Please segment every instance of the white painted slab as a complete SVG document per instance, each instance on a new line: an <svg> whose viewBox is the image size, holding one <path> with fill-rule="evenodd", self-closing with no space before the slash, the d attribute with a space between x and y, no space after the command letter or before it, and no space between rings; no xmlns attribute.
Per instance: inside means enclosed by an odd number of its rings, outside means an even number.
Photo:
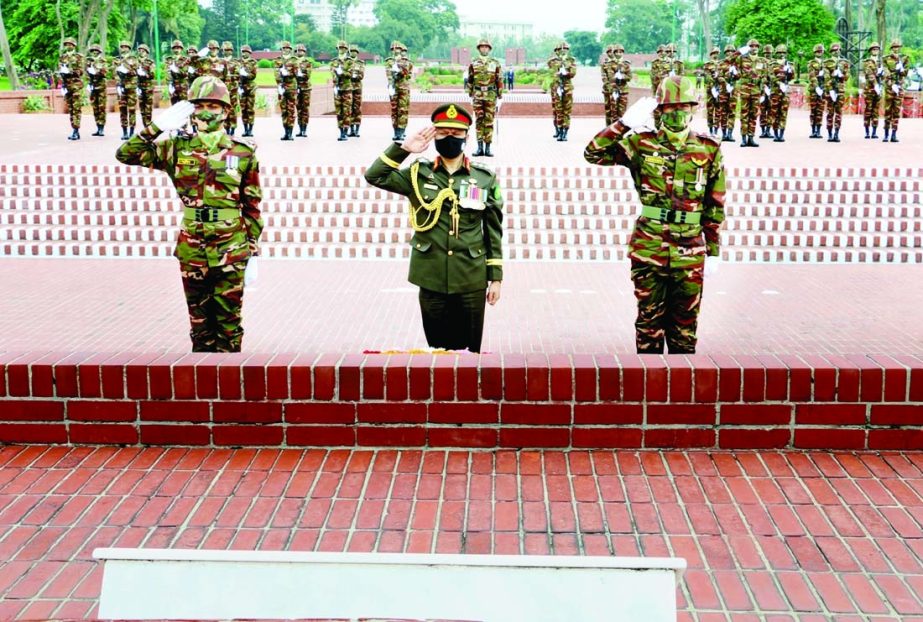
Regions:
<svg viewBox="0 0 923 622"><path fill-rule="evenodd" d="M437 555L180 550L176 549L96 549L93 556L105 562L99 617L124 619L333 618L378 618L475 620L483 622L676 622L675 584L687 564L680 558L579 557L480 555Z"/></svg>

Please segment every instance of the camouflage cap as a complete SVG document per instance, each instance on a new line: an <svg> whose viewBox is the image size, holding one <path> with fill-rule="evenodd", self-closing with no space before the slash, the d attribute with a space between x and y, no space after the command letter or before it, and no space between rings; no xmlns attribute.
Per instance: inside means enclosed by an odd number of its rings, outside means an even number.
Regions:
<svg viewBox="0 0 923 622"><path fill-rule="evenodd" d="M823 44L816 44L813 49L814 54L819 52L822 53L826 50L825 49Z"/></svg>
<svg viewBox="0 0 923 622"><path fill-rule="evenodd" d="M488 39L484 38L483 38L478 41L478 42L476 47L479 48L483 46L486 46L492 50L492 45Z"/></svg>
<svg viewBox="0 0 923 622"><path fill-rule="evenodd" d="M729 53L737 51L736 50L736 48L733 44L729 43L725 45L724 51L725 53Z"/></svg>
<svg viewBox="0 0 923 622"><path fill-rule="evenodd" d="M778 44L775 49L776 54L777 53L787 53L787 46L784 44Z"/></svg>
<svg viewBox="0 0 923 622"><path fill-rule="evenodd" d="M299 44L296 44L295 49L297 51L306 51L306 47L305 44L301 43L297 43Z"/></svg>
<svg viewBox="0 0 923 622"><path fill-rule="evenodd" d="M837 42L833 42L835 43L831 44L830 49L832 51L837 51L841 49L841 44Z"/></svg>
<svg viewBox="0 0 923 622"><path fill-rule="evenodd" d="M198 51L197 47L193 44L189 44L186 48L187 54L190 53L197 53Z"/></svg>
<svg viewBox="0 0 923 622"><path fill-rule="evenodd" d="M358 46L356 44L352 44L348 47L351 52L355 51L356 52L360 51L359 50Z"/></svg>
<svg viewBox="0 0 923 622"><path fill-rule="evenodd" d="M758 40L754 38L752 38L747 42L747 46L751 47L756 46L758 47L760 45Z"/></svg>
<svg viewBox="0 0 923 622"><path fill-rule="evenodd" d="M125 47L131 48L132 46L131 42L122 40L119 44L119 46L120 48Z"/></svg>
<svg viewBox="0 0 923 622"><path fill-rule="evenodd" d="M76 47L77 43L75 38L71 37L68 37L63 40L64 45L68 44L72 45Z"/></svg>
<svg viewBox="0 0 923 622"><path fill-rule="evenodd" d="M712 55L716 55L720 54L720 50L717 46L713 46L709 54Z"/></svg>
<svg viewBox="0 0 923 622"><path fill-rule="evenodd" d="M102 52L102 48L100 44L96 43L92 44L88 47L89 52L90 51L96 51L101 53Z"/></svg>
<svg viewBox="0 0 923 622"><path fill-rule="evenodd" d="M893 39L890 45L891 50L892 49L897 48L901 48L902 46L902 42L898 39Z"/></svg>
<svg viewBox="0 0 923 622"><path fill-rule="evenodd" d="M222 44L222 49L229 49L233 50L233 45L231 41L224 41Z"/></svg>
<svg viewBox="0 0 923 622"><path fill-rule="evenodd" d="M872 42L868 47L869 50L876 49L880 49L881 45L877 42Z"/></svg>
<svg viewBox="0 0 923 622"><path fill-rule="evenodd" d="M569 44L565 41L562 41L561 44L561 49L570 49L570 48Z"/></svg>
<svg viewBox="0 0 923 622"><path fill-rule="evenodd" d="M473 118L470 112L462 106L454 103L439 105L430 116L434 127L441 127L467 130L470 126Z"/></svg>
<svg viewBox="0 0 923 622"><path fill-rule="evenodd" d="M662 81L657 91L657 98L658 106L673 104L698 104L695 93L695 87L693 82L688 77L675 75L666 78Z"/></svg>
<svg viewBox="0 0 923 622"><path fill-rule="evenodd" d="M764 44L763 49L764 53L772 53L773 49L774 49L772 44Z"/></svg>
<svg viewBox="0 0 923 622"><path fill-rule="evenodd" d="M344 48L348 49L349 47L348 43L344 40L340 40L339 42L338 40L336 47L337 49Z"/></svg>
<svg viewBox="0 0 923 622"><path fill-rule="evenodd" d="M140 44L137 49L140 51L143 50L149 53L150 53L150 49L148 45L146 44Z"/></svg>
<svg viewBox="0 0 923 622"><path fill-rule="evenodd" d="M205 101L212 101L221 103L230 108L231 104L228 89L223 81L216 77L209 75L205 75L195 79L189 87L187 97L190 102Z"/></svg>
<svg viewBox="0 0 923 622"><path fill-rule="evenodd" d="M210 49L214 49L219 47L218 42L215 40L209 40L206 46Z"/></svg>
<svg viewBox="0 0 923 622"><path fill-rule="evenodd" d="M615 51L618 52L624 53L624 46L620 44L615 44Z"/></svg>
<svg viewBox="0 0 923 622"><path fill-rule="evenodd" d="M178 48L182 49L184 46L181 40L174 40L171 45L171 49L175 49Z"/></svg>
<svg viewBox="0 0 923 622"><path fill-rule="evenodd" d="M280 44L280 49L292 49L292 45L289 41L283 40Z"/></svg>
<svg viewBox="0 0 923 622"><path fill-rule="evenodd" d="M241 47L241 52L245 52L252 53L252 49L251 46L247 45L245 45Z"/></svg>
<svg viewBox="0 0 923 622"><path fill-rule="evenodd" d="M401 45L397 40L396 40L391 43L391 44L389 49L393 50L396 49L400 49Z"/></svg>

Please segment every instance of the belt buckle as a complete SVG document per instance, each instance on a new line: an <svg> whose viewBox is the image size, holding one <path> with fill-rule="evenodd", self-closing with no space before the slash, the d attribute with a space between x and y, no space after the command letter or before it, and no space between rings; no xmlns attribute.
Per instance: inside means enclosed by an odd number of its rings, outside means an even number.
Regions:
<svg viewBox="0 0 923 622"><path fill-rule="evenodd" d="M205 223L212 222L217 220L217 210L210 208L196 208L196 219L201 222Z"/></svg>
<svg viewBox="0 0 923 622"><path fill-rule="evenodd" d="M667 208L660 208L660 221L665 222L671 222L670 214L671 210Z"/></svg>

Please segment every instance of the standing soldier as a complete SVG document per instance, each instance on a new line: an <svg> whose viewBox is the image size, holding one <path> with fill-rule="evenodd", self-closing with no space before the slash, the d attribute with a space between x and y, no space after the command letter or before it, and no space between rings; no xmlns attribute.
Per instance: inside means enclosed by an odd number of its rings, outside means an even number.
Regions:
<svg viewBox="0 0 923 622"><path fill-rule="evenodd" d="M495 115L501 104L503 88L500 63L489 55L493 47L487 39L480 39L477 47L479 54L470 64L467 71L468 94L472 99L475 118L478 143L478 150L473 155L493 157L490 147L493 139L494 123Z"/></svg>
<svg viewBox="0 0 923 622"><path fill-rule="evenodd" d="M733 130L736 122L737 110L737 84L740 74L738 63L738 50L731 44L726 44L724 52L724 57L719 64L718 75L719 92L718 105L718 117L717 121L722 133L722 142L733 142Z"/></svg>
<svg viewBox="0 0 923 622"><path fill-rule="evenodd" d="M385 60L385 67L388 84L391 112L391 117L394 133L392 140L398 141L404 139L408 120L410 100L410 81L413 75L413 64L407 57L407 49L398 40L391 43L392 56Z"/></svg>
<svg viewBox="0 0 923 622"><path fill-rule="evenodd" d="M121 139L127 140L134 135L136 118L137 96L137 77L138 59L131 51L131 43L123 40L120 44L121 54L116 65L116 74L118 79L117 92L119 97L120 119L123 132Z"/></svg>
<svg viewBox="0 0 923 622"><path fill-rule="evenodd" d="M249 142L228 136L223 130L224 119L230 107L230 99L225 84L211 76L196 78L189 90L188 101L175 104L118 150L116 157L120 162L164 171L172 179L184 207L184 216L174 255L179 260L191 328L192 352L240 352L243 334L241 319L245 269L249 260L258 254L258 243L263 226L259 208L261 191L255 147ZM179 129L189 122L190 113L198 131L195 135L180 135L155 142L160 133Z"/></svg>
<svg viewBox="0 0 923 622"><path fill-rule="evenodd" d="M479 352L482 340L485 303L493 305L499 301L502 277L502 235L503 199L496 175L485 167L464 157L464 146L472 115L459 104L443 104L435 109L430 117L434 125L412 136L401 144L391 143L367 170L364 177L371 185L406 196L410 203L410 222L414 231L408 280L419 287L419 300L425 336L430 347ZM419 158L408 168L401 168L401 163L412 153L424 153L432 140L439 155L433 162Z"/></svg>
<svg viewBox="0 0 923 622"><path fill-rule="evenodd" d="M362 82L364 78L365 68L365 62L359 58L359 50L356 44L350 45L350 56L352 63L351 79L352 91L351 125L349 135L353 137L359 137L359 128L362 118L361 108L362 102Z"/></svg>
<svg viewBox="0 0 923 622"><path fill-rule="evenodd" d="M863 63L863 76L864 80L863 95L865 104L864 113L864 119L865 139L877 138L877 132L882 91L882 82L884 70L880 53L880 45L874 41L868 48L869 53ZM872 131L870 136L870 126Z"/></svg>
<svg viewBox="0 0 923 622"><path fill-rule="evenodd" d="M897 135L898 124L902 114L903 96L903 83L908 74L909 62L909 57L900 53L902 45L900 40L894 39L890 45L891 52L883 61L885 68L884 74L885 82L884 109L884 126L885 130L884 141L888 141L890 131L890 142L898 142Z"/></svg>
<svg viewBox="0 0 923 622"><path fill-rule="evenodd" d="M155 61L150 56L150 48L145 44L138 45L138 63L137 70L138 84L137 88L138 102L143 128L151 124L154 93L154 84L156 69Z"/></svg>
<svg viewBox="0 0 923 622"><path fill-rule="evenodd" d="M709 60L703 63L701 70L705 93L706 113L707 123L710 135L717 135L718 129L718 110L720 91L720 86L718 80L719 67L720 63L719 59L720 51L718 47L713 47L710 52L709 56Z"/></svg>
<svg viewBox="0 0 923 622"><path fill-rule="evenodd" d="M657 48L657 57L651 62L650 75L652 95L656 96L659 86L665 73L665 65L667 61L666 56L666 46L661 44Z"/></svg>
<svg viewBox="0 0 923 622"><path fill-rule="evenodd" d="M240 61L234 58L233 43L225 40L222 44L222 49L224 56L223 60L225 65L225 83L229 93L231 105L225 125L226 132L233 137L235 134L239 112L239 75Z"/></svg>
<svg viewBox="0 0 923 622"><path fill-rule="evenodd" d="M273 61L284 131L281 141L294 141L292 134L296 116L297 84L296 78L299 65L297 58L292 53L292 44L286 40L281 42L281 56Z"/></svg>
<svg viewBox="0 0 923 622"><path fill-rule="evenodd" d="M334 84L334 101L340 135L337 141L345 141L351 124L352 102L352 85L351 81L352 69L352 60L348 53L348 44L342 40L337 43L337 57L330 62L331 74Z"/></svg>
<svg viewBox="0 0 923 622"><path fill-rule="evenodd" d="M755 38L748 41L747 51L742 52L739 64L740 77L738 86L740 97L740 122L742 138L741 147L758 147L754 140L759 102L765 70L765 63L759 55L759 43Z"/></svg>
<svg viewBox="0 0 923 622"><path fill-rule="evenodd" d="M104 129L106 121L107 91L108 62L102 51L102 47L98 44L93 44L88 47L89 55L86 65L86 71L88 75L88 83L89 98L92 108L97 129L92 136L104 136Z"/></svg>
<svg viewBox="0 0 923 622"><path fill-rule="evenodd" d="M557 105L553 107L554 123L557 131L555 136L558 141L566 141L569 129L573 105L573 94L574 90L573 81L577 71L575 58L569 54L569 44L565 41L561 41L557 56L548 61L548 65L552 72L552 89L558 92Z"/></svg>
<svg viewBox="0 0 923 622"><path fill-rule="evenodd" d="M76 51L76 41L73 37L64 38L62 55L60 54L58 72L62 81L62 91L67 107L72 128L72 133L67 140L80 140L79 129L81 124L83 89L84 85L83 81L84 63L83 56Z"/></svg>
<svg viewBox="0 0 923 622"><path fill-rule="evenodd" d="M663 81L656 102L646 97L632 106L621 119L598 133L585 148L584 158L591 164L626 166L630 172L643 207L629 242L632 278L638 305L635 327L637 353L664 353L664 340L670 353L695 353L697 321L702 296L706 257L719 257L719 230L724 218L725 175L719 142L705 135L691 132L689 126L696 103L695 88L691 80L681 76L670 76ZM662 108L661 127L655 131L640 130L650 121L653 105Z"/></svg>
<svg viewBox="0 0 923 622"><path fill-rule="evenodd" d="M846 84L849 75L850 63L839 55L841 47L839 43L832 43L830 50L830 56L824 62L824 70L827 77L826 127L828 135L828 142L840 142L839 135L842 119L842 112L844 105Z"/></svg>
<svg viewBox="0 0 923 622"><path fill-rule="evenodd" d="M198 59L196 63L197 76L210 75L224 81L225 77L225 63L219 54L219 46L217 40L209 40L207 44L207 51L197 53Z"/></svg>
<svg viewBox="0 0 923 622"><path fill-rule="evenodd" d="M629 84L632 78L631 62L623 58L624 52L624 47L620 44L615 44L615 53L614 57L616 70L613 76L615 83L613 98L615 102L615 118L619 118L623 115L627 108L629 92Z"/></svg>
<svg viewBox="0 0 923 622"><path fill-rule="evenodd" d="M774 142L784 142L784 136L789 106L789 84L794 77L794 69L786 58L787 48L784 44L779 44L776 48L776 57L771 66L770 70L772 118L773 124Z"/></svg>
<svg viewBox="0 0 923 622"><path fill-rule="evenodd" d="M184 54L183 43L179 40L174 40L171 47L172 55L167 57L164 61L165 66L171 103L174 104L185 99L188 88L188 81L186 71L187 60Z"/></svg>
<svg viewBox="0 0 923 622"><path fill-rule="evenodd" d="M243 137L253 137L252 133L255 115L256 78L258 66L256 59L252 57L252 49L248 44L241 47L240 65L238 69L241 116L244 127Z"/></svg>
<svg viewBox="0 0 923 622"><path fill-rule="evenodd" d="M298 137L307 137L306 132L310 117L310 107L312 86L311 83L311 77L313 66L309 58L307 58L306 47L303 43L298 43L295 48L298 65L296 72L297 100L296 101L297 119L299 127Z"/></svg>
<svg viewBox="0 0 923 622"><path fill-rule="evenodd" d="M774 122L772 115L771 94L772 71L773 65L774 49L771 44L764 44L762 59L764 63L764 67L761 92L759 100L759 115L760 137L765 138L771 137L771 132Z"/></svg>
<svg viewBox="0 0 923 622"><path fill-rule="evenodd" d="M659 67L658 86L665 78L673 76L682 76L685 72L684 62L677 58L675 44L671 43L664 47L664 55ZM661 113L660 108L656 108L653 114L655 127L659 127Z"/></svg>
<svg viewBox="0 0 923 622"><path fill-rule="evenodd" d="M199 62L201 57L197 48L192 44L188 44L186 51L186 75L187 81L191 84L199 74Z"/></svg>
<svg viewBox="0 0 923 622"><path fill-rule="evenodd" d="M810 138L821 138L821 125L823 120L825 101L825 86L826 82L823 56L825 51L823 44L816 44L813 49L814 53L814 58L808 62L807 66L809 82L809 101L811 132Z"/></svg>
<svg viewBox="0 0 923 622"><path fill-rule="evenodd" d="M605 56L600 64L600 68L606 125L611 124L615 118L614 112L615 104L613 96L614 88L612 75L614 72L614 45L610 44L605 48Z"/></svg>

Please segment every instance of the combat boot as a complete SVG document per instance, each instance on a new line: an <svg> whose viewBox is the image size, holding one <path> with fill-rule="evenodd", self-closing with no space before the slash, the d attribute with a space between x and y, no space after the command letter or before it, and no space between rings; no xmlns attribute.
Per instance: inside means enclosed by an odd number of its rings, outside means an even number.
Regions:
<svg viewBox="0 0 923 622"><path fill-rule="evenodd" d="M128 130L127 126L122 126L123 132L121 138L121 140L128 140L129 136L128 134Z"/></svg>
<svg viewBox="0 0 923 622"><path fill-rule="evenodd" d="M491 143L487 142L485 142L484 156L487 157L493 157L493 155L491 151L490 146Z"/></svg>
<svg viewBox="0 0 923 622"><path fill-rule="evenodd" d="M887 142L889 141L890 127L885 125L884 130L884 135L883 142Z"/></svg>
<svg viewBox="0 0 923 622"><path fill-rule="evenodd" d="M244 126L244 131L242 135L244 137L250 137L252 136L251 125L245 123Z"/></svg>
<svg viewBox="0 0 923 622"><path fill-rule="evenodd" d="M560 141L567 141L567 137L569 130L569 128L562 128Z"/></svg>
<svg viewBox="0 0 923 622"><path fill-rule="evenodd" d="M68 138L68 140L79 140L79 133L77 128L72 128L72 133Z"/></svg>
<svg viewBox="0 0 923 622"><path fill-rule="evenodd" d="M475 157L484 155L484 150L483 141L478 140L478 147L477 151L473 154Z"/></svg>
<svg viewBox="0 0 923 622"><path fill-rule="evenodd" d="M349 126L348 134L346 134L350 137L354 137L356 136L355 129L355 125L351 124Z"/></svg>
<svg viewBox="0 0 923 622"><path fill-rule="evenodd" d="M786 129L782 128L778 130L780 131L779 132L777 140L779 142L785 142L784 136L785 130Z"/></svg>
<svg viewBox="0 0 923 622"><path fill-rule="evenodd" d="M877 122L872 128L872 132L871 137L872 139L876 139L878 138L877 133L877 128L878 130Z"/></svg>
<svg viewBox="0 0 923 622"><path fill-rule="evenodd" d="M864 138L866 139L870 139L869 125L867 124L864 125L865 134Z"/></svg>
<svg viewBox="0 0 923 622"><path fill-rule="evenodd" d="M749 135L748 138L748 146L751 147L759 147L760 145L754 141L754 135Z"/></svg>
<svg viewBox="0 0 923 622"><path fill-rule="evenodd" d="M359 130L360 126L359 124L355 124L354 128L354 136L358 138L360 135Z"/></svg>
<svg viewBox="0 0 923 622"><path fill-rule="evenodd" d="M895 128L891 133L890 142L895 143L899 142L898 138L897 137L897 131Z"/></svg>
<svg viewBox="0 0 923 622"><path fill-rule="evenodd" d="M306 130L307 126L304 124L299 124L299 133L298 131L297 137L306 137Z"/></svg>
<svg viewBox="0 0 923 622"><path fill-rule="evenodd" d="M733 128L728 128L726 132L726 136L723 140L726 142L734 142L733 132Z"/></svg>
<svg viewBox="0 0 923 622"><path fill-rule="evenodd" d="M554 139L559 140L560 140L561 133L562 129L560 126L555 125L555 132Z"/></svg>
<svg viewBox="0 0 923 622"><path fill-rule="evenodd" d="M749 145L748 136L743 134L741 135L742 139L740 145L740 147L748 147Z"/></svg>
<svg viewBox="0 0 923 622"><path fill-rule="evenodd" d="M132 125L129 129L129 138L134 136L135 131L135 127L133 126Z"/></svg>
<svg viewBox="0 0 923 622"><path fill-rule="evenodd" d="M227 133L231 136L235 136L236 126L231 126L228 130L228 132Z"/></svg>
<svg viewBox="0 0 923 622"><path fill-rule="evenodd" d="M397 141L399 132L398 128L395 126L393 126L393 130L392 141Z"/></svg>
<svg viewBox="0 0 923 622"><path fill-rule="evenodd" d="M818 131L818 126L812 124L811 129L811 134L809 138L813 139L815 138L819 138Z"/></svg>
<svg viewBox="0 0 923 622"><path fill-rule="evenodd" d="M833 137L831 142L840 142L839 135L839 128L838 128L834 130L834 132Z"/></svg>
<svg viewBox="0 0 923 622"><path fill-rule="evenodd" d="M103 134L103 126L99 125L97 125L97 131L92 134L92 136L102 136Z"/></svg>
<svg viewBox="0 0 923 622"><path fill-rule="evenodd" d="M340 141L346 141L347 139L347 130L345 127L341 127L340 130L340 135L337 140Z"/></svg>
<svg viewBox="0 0 923 622"><path fill-rule="evenodd" d="M398 139L402 141L405 139L406 135L406 128L399 128L399 134Z"/></svg>
<svg viewBox="0 0 923 622"><path fill-rule="evenodd" d="M832 129L829 129L827 130L828 136L827 142L834 142L833 139L833 134Z"/></svg>
<svg viewBox="0 0 923 622"><path fill-rule="evenodd" d="M292 141L294 140L293 136L293 132L294 126L285 126L285 133L281 140L288 141Z"/></svg>

